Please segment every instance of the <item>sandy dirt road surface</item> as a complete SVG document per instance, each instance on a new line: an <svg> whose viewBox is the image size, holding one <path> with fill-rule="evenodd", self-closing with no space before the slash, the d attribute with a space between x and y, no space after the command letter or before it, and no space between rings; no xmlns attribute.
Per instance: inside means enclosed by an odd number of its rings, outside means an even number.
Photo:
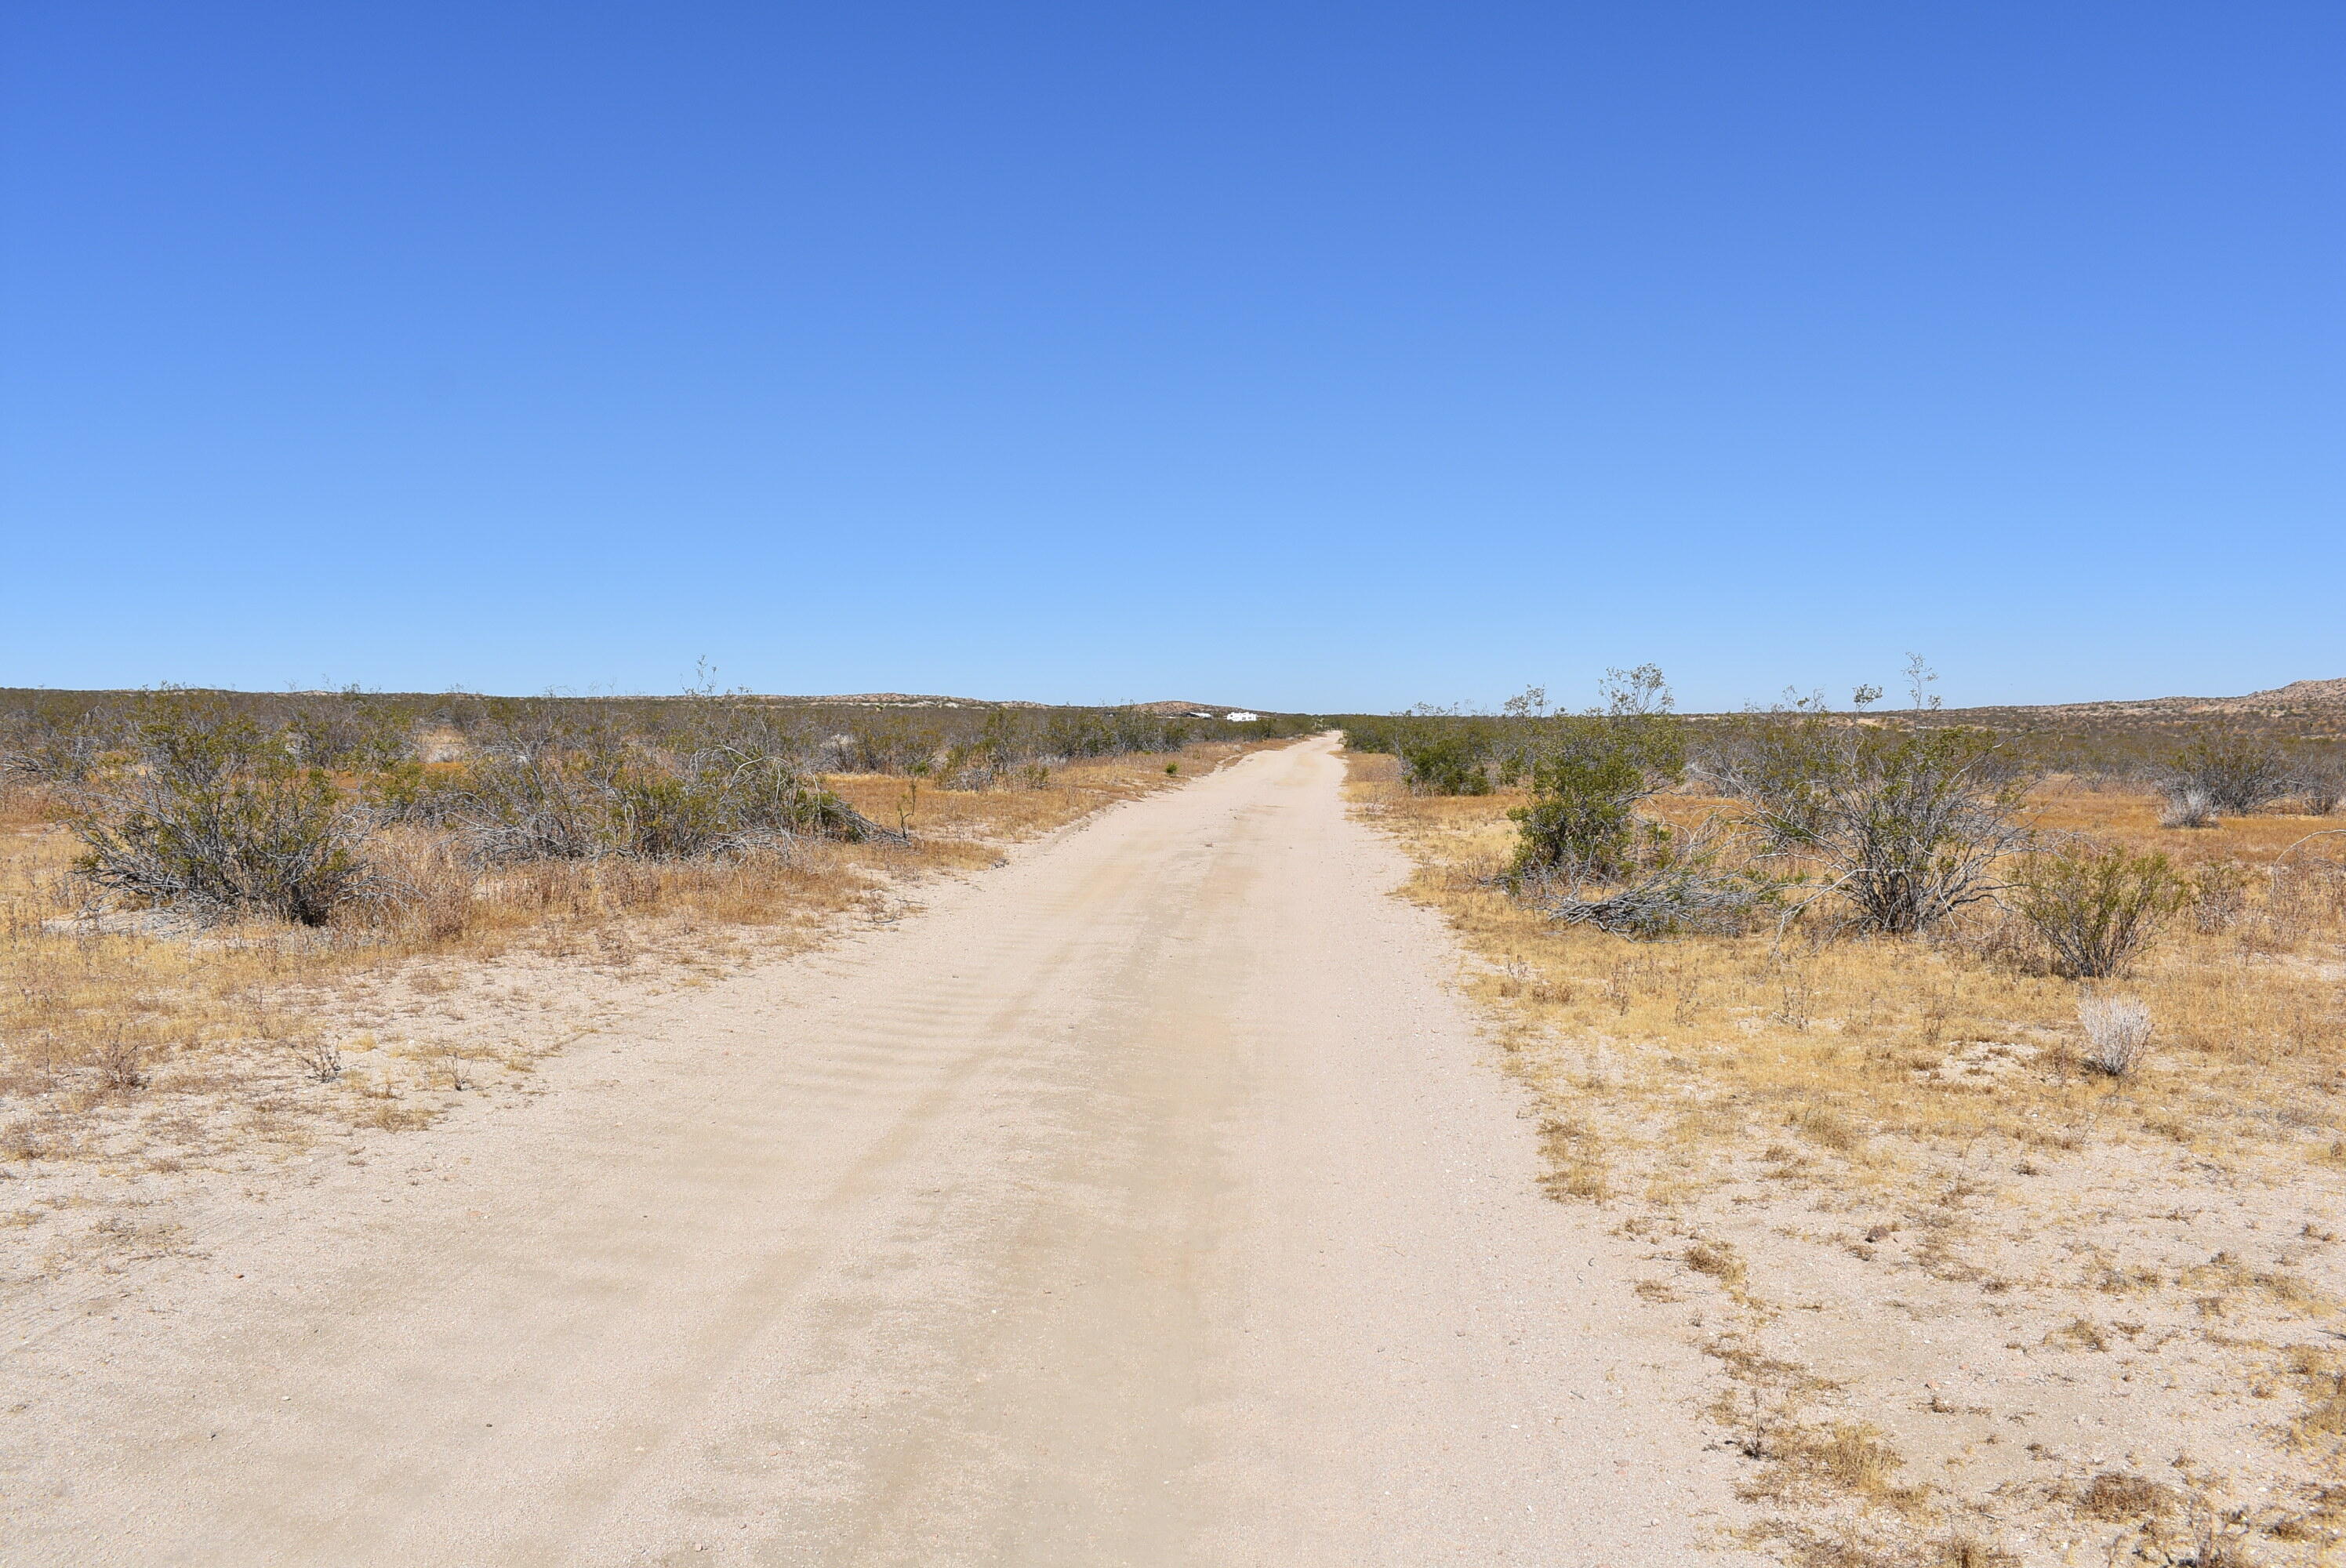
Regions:
<svg viewBox="0 0 2346 1568"><path fill-rule="evenodd" d="M102 1298L0 1318L0 1560L11 1564L821 1564L1572 1565L1721 1563L1735 1461L1704 1447L1693 1355L1623 1320L1637 1253L1589 1214L1540 1197L1532 1126L1446 983L1459 960L1432 917L1389 897L1401 857L1344 811L1331 742L1261 752L1184 789L1113 809L828 951L657 1003L547 1066L538 1091L385 1143L363 1169L326 1149L290 1190Z"/></svg>

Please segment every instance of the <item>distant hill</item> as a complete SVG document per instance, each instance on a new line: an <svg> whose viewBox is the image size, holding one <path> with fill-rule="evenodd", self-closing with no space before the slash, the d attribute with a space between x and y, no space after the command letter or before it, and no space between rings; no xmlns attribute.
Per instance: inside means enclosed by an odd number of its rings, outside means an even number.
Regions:
<svg viewBox="0 0 2346 1568"><path fill-rule="evenodd" d="M2175 697L2124 701L2055 705L2050 711L2144 711L2226 714L2254 714L2275 717L2346 708L2346 677L2300 680L2280 687L2232 697Z"/></svg>
<svg viewBox="0 0 2346 1568"><path fill-rule="evenodd" d="M780 704L915 708L1036 709L1054 705L1017 699L1000 700L888 692L844 695L811 696L758 695L752 700Z"/></svg>
<svg viewBox="0 0 2346 1568"><path fill-rule="evenodd" d="M1230 711L1250 711L1229 705L1167 699L1157 701L1127 705L1136 711L1158 715L1210 713L1218 716Z"/></svg>
<svg viewBox="0 0 2346 1568"><path fill-rule="evenodd" d="M1093 711L1121 709L1158 716L1209 713L1217 718L1232 711L1270 711L1243 708L1241 705L1168 700L1127 704L1058 704L1023 699L990 699L944 695L892 692L829 695L798 695L727 691L718 695L727 701L805 708L868 708L1037 711L1057 709ZM137 689L0 688L0 708L63 703L72 708L139 696ZM586 708L638 704L668 705L694 701L699 694L605 694L584 696L571 692L549 692L525 700L578 705ZM252 692L226 688L177 687L192 695L209 695L262 703L336 697L350 694L327 689ZM439 701L479 698L484 695L454 689L442 693L358 692L370 700Z"/></svg>
<svg viewBox="0 0 2346 1568"><path fill-rule="evenodd" d="M863 694L822 696L756 695L750 700L784 705L923 708L996 709L1042 709L1056 707L1090 707L1094 705L1057 705L1018 699L1002 700L897 693L869 693ZM1210 713L1217 716L1239 709L1232 705L1168 699L1124 705L1106 705L1154 715Z"/></svg>
<svg viewBox="0 0 2346 1568"><path fill-rule="evenodd" d="M2051 718L2165 720L2199 716L2229 716L2270 718L2308 718L2328 719L2346 717L2346 677L2300 680L2280 687L2233 697L2173 697L1974 708L1961 711L1987 715L2037 715Z"/></svg>
<svg viewBox="0 0 2346 1568"><path fill-rule="evenodd" d="M2300 680L2273 689L2230 697L2180 697L1938 710L1930 721L1976 724L2052 746L2062 766L2127 766L2164 754L2212 723L2258 733L2282 743L2334 745L2346 738L2346 678Z"/></svg>

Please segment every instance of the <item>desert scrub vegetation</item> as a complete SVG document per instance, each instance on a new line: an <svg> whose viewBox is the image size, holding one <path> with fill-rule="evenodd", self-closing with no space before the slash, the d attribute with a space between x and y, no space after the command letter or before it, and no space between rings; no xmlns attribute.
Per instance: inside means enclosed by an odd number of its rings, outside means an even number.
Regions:
<svg viewBox="0 0 2346 1568"><path fill-rule="evenodd" d="M2011 874L2011 907L2043 946L2054 972L2071 979L2100 979L2126 973L2136 955L2167 919L2187 903L2191 889L2163 852L2132 852L2126 848L2073 841L2027 855Z"/></svg>
<svg viewBox="0 0 2346 1568"><path fill-rule="evenodd" d="M2065 773L2046 759L2119 750L2106 728L2073 738L1919 711L1827 710L1811 700L1767 713L1630 721L1674 728L1686 761L1678 776L1539 767L1547 736L1577 756L1616 715L1402 716L1346 727L1358 806L1417 860L1412 894L1445 915L1474 956L1465 984L1488 1005L1500 1058L1532 1095L1550 1193L1648 1247L1657 1269L1623 1309L1668 1316L1719 1368L1719 1441L1748 1458L1760 1544L1789 1561L1816 1563L2331 1562L2346 1536L2346 1436L2333 1382L2293 1369L2333 1362L2346 1276L2333 1229L2346 1179L2346 839L2286 791L2189 831L2169 827L2166 769L2197 737L2169 723L2141 738L2133 772ZM1443 795L1410 787L1393 738L1448 722L1476 735L1489 792ZM1608 851L1545 881L1526 830L1545 795L1570 794ZM1758 890L1727 919L1596 919L1586 910L1640 891L1674 865L1689 893L1657 889L1654 908L1691 910L1729 876ZM2300 773L2332 739L2262 735Z"/></svg>
<svg viewBox="0 0 2346 1568"><path fill-rule="evenodd" d="M249 718L198 699L167 697L141 705L117 745L71 780L62 798L59 819L84 846L74 870L91 883L140 907L171 907L210 920L247 911L318 927L368 890L370 878L362 853L365 816L321 766L303 764L301 734L290 728L270 733Z"/></svg>
<svg viewBox="0 0 2346 1568"><path fill-rule="evenodd" d="M993 862L1003 845L1196 774L1300 724L1274 719L1244 726L1148 713L807 708L708 692L659 702L393 697L360 693L286 697L169 691L142 694L26 694L0 707L0 1210L50 1217L11 1232L38 1259L92 1203L90 1172L129 1188L266 1163L338 1129L369 1133L421 1125L464 1096L520 1084L536 1056L649 990L701 983L744 962L805 944L842 915L890 909L908 879Z"/></svg>
<svg viewBox="0 0 2346 1568"><path fill-rule="evenodd" d="M127 908L171 912L208 924L245 914L320 927L353 913L393 920L423 891L370 852L372 837L395 824L446 831L455 852L443 860L476 865L614 859L655 861L729 859L807 840L864 842L884 832L800 769L767 728L717 706L689 729L652 741L604 727L556 722L508 728L484 740L472 756L432 772L383 748L373 771L338 778L319 761L315 721L266 725L216 696L165 692L133 702L115 740L58 785L56 819L81 845L74 874Z"/></svg>

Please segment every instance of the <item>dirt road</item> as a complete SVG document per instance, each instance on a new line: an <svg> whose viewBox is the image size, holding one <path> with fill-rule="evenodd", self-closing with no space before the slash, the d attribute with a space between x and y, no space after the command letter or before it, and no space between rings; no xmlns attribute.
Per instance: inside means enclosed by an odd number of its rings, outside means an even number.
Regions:
<svg viewBox="0 0 2346 1568"><path fill-rule="evenodd" d="M394 1140L364 1168L326 1151L302 1184L90 1309L0 1319L0 1560L8 1563L1205 1565L1657 1564L1711 1561L1736 1461L1703 1449L1689 1354L1622 1322L1638 1256L1590 1213L1540 1198L1531 1127L1444 981L1458 961L1431 917L1383 895L1402 876L1400 857L1343 811L1340 762L1321 740L1258 755L1179 790L1119 808L829 952L658 1003L547 1066L542 1089Z"/></svg>

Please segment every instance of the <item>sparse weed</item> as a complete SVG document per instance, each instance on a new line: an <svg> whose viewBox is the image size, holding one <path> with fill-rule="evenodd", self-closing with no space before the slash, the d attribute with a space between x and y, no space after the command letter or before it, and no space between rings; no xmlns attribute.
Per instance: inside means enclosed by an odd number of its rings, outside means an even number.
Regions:
<svg viewBox="0 0 2346 1568"><path fill-rule="evenodd" d="M2103 1471L2093 1476L2077 1496L2079 1509L2091 1518L2115 1522L2161 1517L2174 1511L2178 1501L2172 1488L2141 1476L2116 1471Z"/></svg>
<svg viewBox="0 0 2346 1568"><path fill-rule="evenodd" d="M1732 1289L1741 1286L1747 1278L1747 1268L1732 1245L1716 1241L1701 1241L1691 1245L1683 1255L1683 1260L1689 1268L1715 1278L1723 1286Z"/></svg>
<svg viewBox="0 0 2346 1568"><path fill-rule="evenodd" d="M109 1091L126 1094L144 1088L151 1082L146 1067L144 1049L138 1044L117 1035L100 1045L96 1055L100 1083Z"/></svg>
<svg viewBox="0 0 2346 1568"><path fill-rule="evenodd" d="M299 1069L309 1081L323 1084L335 1082L342 1076L345 1067L342 1054L338 1044L330 1039L313 1036L296 1039L289 1043L290 1053Z"/></svg>

